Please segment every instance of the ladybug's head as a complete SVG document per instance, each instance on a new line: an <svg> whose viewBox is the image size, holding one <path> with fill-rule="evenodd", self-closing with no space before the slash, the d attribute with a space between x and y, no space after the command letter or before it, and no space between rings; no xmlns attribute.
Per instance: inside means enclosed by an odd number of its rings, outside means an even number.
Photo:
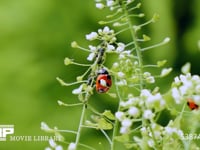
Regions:
<svg viewBox="0 0 200 150"><path fill-rule="evenodd" d="M98 71L98 75L103 74L108 74L108 71L105 69L103 68Z"/></svg>

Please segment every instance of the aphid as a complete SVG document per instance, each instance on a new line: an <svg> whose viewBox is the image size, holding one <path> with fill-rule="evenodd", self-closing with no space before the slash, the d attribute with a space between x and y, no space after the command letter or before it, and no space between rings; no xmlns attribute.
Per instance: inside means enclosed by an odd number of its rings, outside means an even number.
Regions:
<svg viewBox="0 0 200 150"><path fill-rule="evenodd" d="M104 93L108 91L110 88L112 84L112 82L111 77L106 69L100 69L98 72L97 78L96 81L96 91L100 93Z"/></svg>
<svg viewBox="0 0 200 150"><path fill-rule="evenodd" d="M98 51L97 56L96 54L97 60L97 64L102 64L104 60L104 56L105 50L104 48L99 48Z"/></svg>

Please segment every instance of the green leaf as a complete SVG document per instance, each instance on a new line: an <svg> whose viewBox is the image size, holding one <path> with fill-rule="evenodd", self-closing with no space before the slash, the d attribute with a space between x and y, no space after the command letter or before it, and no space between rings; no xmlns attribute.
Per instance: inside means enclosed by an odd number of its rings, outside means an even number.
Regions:
<svg viewBox="0 0 200 150"><path fill-rule="evenodd" d="M115 139L116 140L123 143L129 142L129 135L127 134L122 134L124 135L116 136Z"/></svg>
<svg viewBox="0 0 200 150"><path fill-rule="evenodd" d="M100 118L98 121L98 128L101 129L105 130L109 130L113 128L112 124L106 121L104 118Z"/></svg>
<svg viewBox="0 0 200 150"><path fill-rule="evenodd" d="M131 148L137 149L138 149L138 148L137 144L133 143L126 143L124 144L127 149L133 149Z"/></svg>
<svg viewBox="0 0 200 150"><path fill-rule="evenodd" d="M157 64L158 67L161 67L165 65L167 61L168 60L161 60L163 61L158 61Z"/></svg>
<svg viewBox="0 0 200 150"><path fill-rule="evenodd" d="M183 67L182 65L181 72L185 74L189 73L191 68L191 65L188 61Z"/></svg>
<svg viewBox="0 0 200 150"><path fill-rule="evenodd" d="M115 117L110 110L105 110L102 115L106 117L111 120L115 120Z"/></svg>
<svg viewBox="0 0 200 150"><path fill-rule="evenodd" d="M152 39L148 36L144 34L143 33L143 37L144 41L148 41Z"/></svg>

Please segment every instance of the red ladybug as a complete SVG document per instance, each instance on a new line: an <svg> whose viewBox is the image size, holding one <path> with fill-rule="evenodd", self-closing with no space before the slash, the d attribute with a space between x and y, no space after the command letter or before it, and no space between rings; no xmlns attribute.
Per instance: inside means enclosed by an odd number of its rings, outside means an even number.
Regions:
<svg viewBox="0 0 200 150"><path fill-rule="evenodd" d="M196 110L200 107L196 104L195 103L191 98L190 98L187 99L187 104L190 109L192 110L196 109Z"/></svg>
<svg viewBox="0 0 200 150"><path fill-rule="evenodd" d="M111 77L106 69L100 69L98 72L97 78L96 81L96 91L100 93L104 93L108 91L110 88L112 84L112 82Z"/></svg>

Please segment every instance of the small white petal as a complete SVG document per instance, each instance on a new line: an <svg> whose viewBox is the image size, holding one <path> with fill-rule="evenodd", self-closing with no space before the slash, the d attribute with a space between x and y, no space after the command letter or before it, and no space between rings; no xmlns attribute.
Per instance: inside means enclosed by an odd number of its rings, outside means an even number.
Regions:
<svg viewBox="0 0 200 150"><path fill-rule="evenodd" d="M97 51L97 47L90 45L88 46L91 51L92 52L96 52Z"/></svg>
<svg viewBox="0 0 200 150"><path fill-rule="evenodd" d="M114 5L114 1L112 0L108 0L107 2L107 6L110 7Z"/></svg>
<svg viewBox="0 0 200 150"><path fill-rule="evenodd" d="M57 145L59 146L56 146L55 150L63 150L63 147L61 145Z"/></svg>
<svg viewBox="0 0 200 150"><path fill-rule="evenodd" d="M172 70L172 68L164 68L163 70L162 68L161 75L159 76L163 77L168 75Z"/></svg>
<svg viewBox="0 0 200 150"><path fill-rule="evenodd" d="M125 116L124 112L119 112L121 111L115 113L115 117L120 121L122 121L123 120Z"/></svg>
<svg viewBox="0 0 200 150"><path fill-rule="evenodd" d="M116 50L118 52L122 52L125 48L125 44L123 43L118 43L118 46Z"/></svg>
<svg viewBox="0 0 200 150"><path fill-rule="evenodd" d="M106 50L111 51L115 50L115 47L113 45L109 45L108 43L107 48L108 49Z"/></svg>
<svg viewBox="0 0 200 150"><path fill-rule="evenodd" d="M105 7L104 4L100 3L96 3L96 8L101 9L103 9Z"/></svg>
<svg viewBox="0 0 200 150"><path fill-rule="evenodd" d="M55 148L57 144L55 142L53 139L49 139L49 143L51 147Z"/></svg>
<svg viewBox="0 0 200 150"><path fill-rule="evenodd" d="M123 134L124 134L128 133L129 129L128 127L122 126L120 129L120 133Z"/></svg>
<svg viewBox="0 0 200 150"><path fill-rule="evenodd" d="M90 53L88 57L87 58L88 61L93 61L94 57L95 59L96 54L94 53Z"/></svg>
<svg viewBox="0 0 200 150"><path fill-rule="evenodd" d="M123 72L119 72L117 73L118 77L123 78L125 77L125 74Z"/></svg>
<svg viewBox="0 0 200 150"><path fill-rule="evenodd" d="M91 33L86 35L86 39L90 41L94 40L98 38L98 34L95 32L91 32Z"/></svg>
<svg viewBox="0 0 200 150"><path fill-rule="evenodd" d="M74 143L70 143L68 147L68 150L76 150L76 144Z"/></svg>
<svg viewBox="0 0 200 150"><path fill-rule="evenodd" d="M147 141L149 142L147 142L150 148L151 146L153 148L155 144L153 140L151 139L149 140Z"/></svg>
<svg viewBox="0 0 200 150"><path fill-rule="evenodd" d="M137 117L139 116L139 109L136 107L130 107L128 111L128 113L130 116Z"/></svg>
<svg viewBox="0 0 200 150"><path fill-rule="evenodd" d="M149 120L153 118L155 115L156 114L153 114L151 110L145 110L143 116L145 119L149 119Z"/></svg>
<svg viewBox="0 0 200 150"><path fill-rule="evenodd" d="M105 26L103 30L103 33L108 34L110 31L109 27L107 26Z"/></svg>
<svg viewBox="0 0 200 150"><path fill-rule="evenodd" d="M121 124L122 124L123 127L130 127L132 125L132 121L129 119L124 119Z"/></svg>
<svg viewBox="0 0 200 150"><path fill-rule="evenodd" d="M74 94L80 94L82 91L83 85L80 85L80 87L76 89L75 89L71 92Z"/></svg>
<svg viewBox="0 0 200 150"><path fill-rule="evenodd" d="M180 104L181 98L181 96L179 91L176 87L172 89L172 96L174 99L176 103L176 104Z"/></svg>

